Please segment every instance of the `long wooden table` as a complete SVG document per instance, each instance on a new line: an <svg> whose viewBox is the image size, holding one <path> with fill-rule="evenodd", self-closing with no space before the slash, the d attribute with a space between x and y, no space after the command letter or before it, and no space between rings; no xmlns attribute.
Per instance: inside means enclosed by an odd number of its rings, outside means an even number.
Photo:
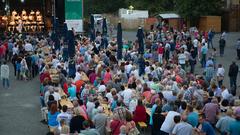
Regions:
<svg viewBox="0 0 240 135"><path fill-rule="evenodd" d="M61 106L65 105L69 108L73 108L74 107L71 101L67 98L63 99L60 100L60 104Z"/></svg>

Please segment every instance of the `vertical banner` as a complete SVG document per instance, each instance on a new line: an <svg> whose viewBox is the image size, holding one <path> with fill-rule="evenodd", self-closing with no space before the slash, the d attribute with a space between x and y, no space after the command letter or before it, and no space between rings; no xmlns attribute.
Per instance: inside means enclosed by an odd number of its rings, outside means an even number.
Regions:
<svg viewBox="0 0 240 135"><path fill-rule="evenodd" d="M74 32L83 32L83 0L65 0L65 18L68 29L71 30L72 28L76 31Z"/></svg>

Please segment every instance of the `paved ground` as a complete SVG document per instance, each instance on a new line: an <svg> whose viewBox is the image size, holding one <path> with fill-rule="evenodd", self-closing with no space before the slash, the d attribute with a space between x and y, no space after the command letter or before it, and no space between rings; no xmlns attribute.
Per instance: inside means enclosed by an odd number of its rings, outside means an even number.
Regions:
<svg viewBox="0 0 240 135"><path fill-rule="evenodd" d="M47 126L40 123L41 117L39 99L39 83L38 78L35 78L34 80L26 82L24 81L16 81L13 75L13 69L11 65L11 70L10 74L11 74L10 82L11 88L9 89L3 89L2 84L0 87L0 109L1 107L0 116L0 134L3 135L42 135L46 133L47 131Z"/></svg>
<svg viewBox="0 0 240 135"><path fill-rule="evenodd" d="M3 135L44 135L47 131L47 126L40 123L41 117L39 99L39 82L38 78L27 82L23 81L16 81L13 75L13 69L11 65L11 79L10 77L11 88L8 90L3 89L2 85L0 85L0 109L1 107L0 114L0 134ZM226 74L227 75L229 65L231 64L231 61L236 60L236 53L234 45L237 39L240 38L240 33L229 33L227 39L227 44L224 58L217 57L217 63L221 63L225 66ZM136 32L124 32L124 37L131 40L135 39ZM215 41L214 45L218 50L218 43L219 35L217 35L214 40ZM227 87L230 80L226 76L224 83ZM198 64L198 71L201 71L199 67L201 66ZM237 61L238 65L240 65L240 61ZM238 78L238 85L240 81ZM238 87L238 91L240 90Z"/></svg>

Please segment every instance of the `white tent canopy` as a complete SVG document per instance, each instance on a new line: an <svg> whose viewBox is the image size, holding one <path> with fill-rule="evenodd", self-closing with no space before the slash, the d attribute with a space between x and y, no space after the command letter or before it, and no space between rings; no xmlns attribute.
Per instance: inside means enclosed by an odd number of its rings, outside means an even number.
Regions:
<svg viewBox="0 0 240 135"><path fill-rule="evenodd" d="M180 15L173 13L167 13L163 14L159 14L160 17L164 19L176 19L181 18Z"/></svg>

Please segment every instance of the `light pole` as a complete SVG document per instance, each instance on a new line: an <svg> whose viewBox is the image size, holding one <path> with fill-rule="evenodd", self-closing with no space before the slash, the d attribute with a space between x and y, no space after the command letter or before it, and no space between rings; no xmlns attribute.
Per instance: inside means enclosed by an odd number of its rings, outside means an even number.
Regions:
<svg viewBox="0 0 240 135"><path fill-rule="evenodd" d="M52 1L52 11L53 23L52 21L53 25L53 31L55 32L56 31L55 27L57 26L55 26L56 20L56 12L55 7L56 9L55 5L56 7L55 2L57 1L53 0Z"/></svg>

